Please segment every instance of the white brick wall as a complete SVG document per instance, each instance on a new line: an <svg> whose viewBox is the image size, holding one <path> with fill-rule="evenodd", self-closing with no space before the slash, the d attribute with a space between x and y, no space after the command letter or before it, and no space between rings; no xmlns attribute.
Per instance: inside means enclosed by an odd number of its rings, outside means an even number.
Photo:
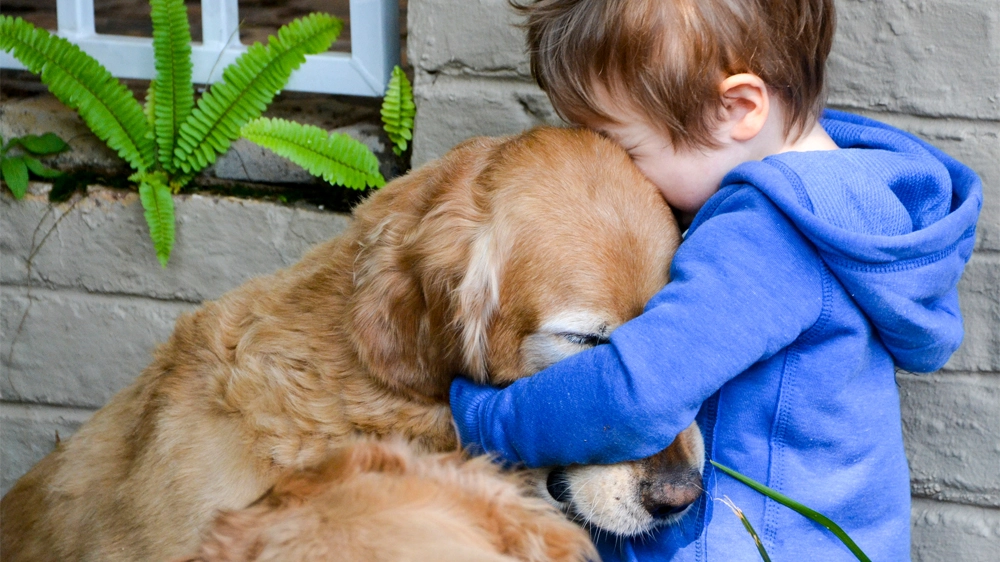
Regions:
<svg viewBox="0 0 1000 562"><path fill-rule="evenodd" d="M975 169L984 181L985 200L977 234L976 251L959 286L966 331L965 343L944 369L933 375L899 375L907 451L911 464L913 496L913 555L915 562L983 562L1000 559L1000 195L1000 2L993 0L838 0L838 32L829 65L829 105L876 118L917 134ZM415 165L441 155L457 142L474 135L514 133L543 122L559 122L542 92L531 82L520 31L511 25L518 21L505 0L409 0L409 59L415 66L415 91L418 106L414 152Z"/></svg>

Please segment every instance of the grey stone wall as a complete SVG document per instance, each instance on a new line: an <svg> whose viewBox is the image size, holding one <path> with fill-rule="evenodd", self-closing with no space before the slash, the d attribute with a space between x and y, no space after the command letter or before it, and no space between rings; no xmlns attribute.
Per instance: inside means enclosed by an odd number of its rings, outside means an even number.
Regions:
<svg viewBox="0 0 1000 562"><path fill-rule="evenodd" d="M984 182L985 197L975 252L959 287L966 328L966 341L945 368L932 375L899 374L905 436L911 470L913 501L913 557L914 561L983 562L1000 559L1000 2L993 0L838 0L838 31L829 65L829 105L876 118L917 134L977 170ZM411 0L409 7L409 61L414 65L417 114L413 159L415 165L439 156L467 136L514 133L539 123L559 123L543 93L531 82L520 31L512 25L518 20L504 0Z"/></svg>

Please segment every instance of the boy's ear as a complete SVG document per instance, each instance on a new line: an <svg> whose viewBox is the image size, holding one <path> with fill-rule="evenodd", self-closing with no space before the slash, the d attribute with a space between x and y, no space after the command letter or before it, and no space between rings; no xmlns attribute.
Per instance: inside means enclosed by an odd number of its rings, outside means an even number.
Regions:
<svg viewBox="0 0 1000 562"><path fill-rule="evenodd" d="M766 84L758 76L748 73L742 73L730 76L721 82L719 88L723 105L722 110L724 119L723 129L728 130L728 134L734 141L747 141L756 136L763 128L767 120L770 110L769 96Z"/></svg>

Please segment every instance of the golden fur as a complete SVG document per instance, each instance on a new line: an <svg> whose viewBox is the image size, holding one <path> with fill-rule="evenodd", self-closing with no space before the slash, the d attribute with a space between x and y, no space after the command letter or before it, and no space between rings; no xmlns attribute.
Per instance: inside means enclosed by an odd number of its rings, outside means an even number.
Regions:
<svg viewBox="0 0 1000 562"><path fill-rule="evenodd" d="M602 334L641 312L644 304L666 281L668 262L680 239L672 215L656 191L613 143L584 130L539 129L513 138L469 140L439 160L395 180L358 207L348 232L311 250L296 266L250 281L178 320L172 337L155 351L153 363L77 432L20 479L0 503L0 543L5 561L83 560L110 561L169 559L194 553L217 511L242 509L273 487L287 471L317 466L336 449L362 436L399 436L423 451L453 451L457 445L448 405L448 386L457 372L502 385L586 347L567 340L564 328L551 329L550 318L598 318Z"/></svg>
<svg viewBox="0 0 1000 562"><path fill-rule="evenodd" d="M340 560L383 562L513 561L580 560L580 553L593 554L589 538L579 527L559 515L543 500L524 497L524 483L513 473L503 473L484 456L466 461L460 453L419 454L401 442L362 441L335 451L320 466L287 474L260 500L246 509L224 513L215 522L197 556L186 562L314 562Z"/></svg>

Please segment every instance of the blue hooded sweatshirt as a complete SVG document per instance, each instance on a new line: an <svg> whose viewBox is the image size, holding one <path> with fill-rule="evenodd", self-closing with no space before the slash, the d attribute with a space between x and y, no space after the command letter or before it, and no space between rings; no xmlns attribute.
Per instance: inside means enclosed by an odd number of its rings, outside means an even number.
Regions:
<svg viewBox="0 0 1000 562"><path fill-rule="evenodd" d="M537 466L611 463L649 456L667 447L679 432L696 419L705 439L707 457L733 468L830 517L842 527L874 561L902 561L910 559L910 492L894 367L925 373L942 367L964 336L955 286L971 254L982 195L980 181L970 169L909 134L865 118L827 110L821 124L842 150L782 153L738 166L724 178L721 188L700 210L671 263L671 282L648 303L643 314L615 330L609 343L581 353L499 391L458 378L452 388L452 406L463 444L478 445L512 463ZM756 561L760 556L736 515L714 500L728 496L747 515L774 560L852 561L856 558L827 530L706 465L703 495L679 522L640 538L598 537L603 560Z"/></svg>

